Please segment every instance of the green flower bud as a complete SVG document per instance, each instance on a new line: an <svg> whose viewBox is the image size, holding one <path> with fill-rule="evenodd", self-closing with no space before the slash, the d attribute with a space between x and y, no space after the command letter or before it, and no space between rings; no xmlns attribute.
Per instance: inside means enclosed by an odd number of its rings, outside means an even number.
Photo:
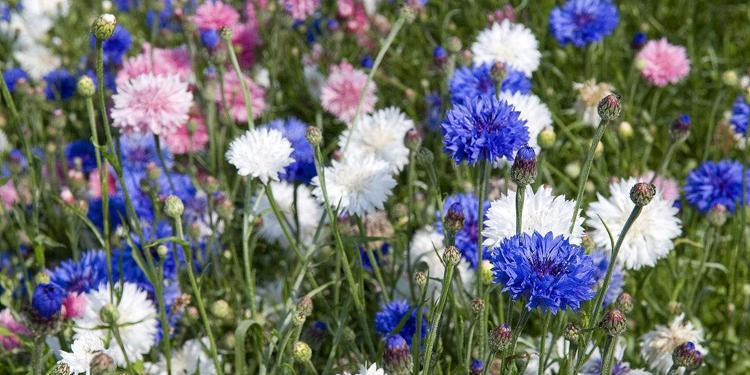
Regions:
<svg viewBox="0 0 750 375"><path fill-rule="evenodd" d="M613 309L608 311L599 323L599 327L603 329L608 335L612 336L616 336L621 334L625 332L627 328L627 321L625 316L619 309Z"/></svg>
<svg viewBox="0 0 750 375"><path fill-rule="evenodd" d="M114 305L110 304L105 304L101 309L99 313L100 315L100 319L104 322L110 325L116 324L119 318L119 311Z"/></svg>
<svg viewBox="0 0 750 375"><path fill-rule="evenodd" d="M308 344L302 341L298 341L294 343L292 351L295 361L300 362L306 362L310 360L312 355L312 351Z"/></svg>
<svg viewBox="0 0 750 375"><path fill-rule="evenodd" d="M94 81L90 77L83 75L79 80L77 84L77 90L78 94L85 98L92 98L95 93L96 89Z"/></svg>
<svg viewBox="0 0 750 375"><path fill-rule="evenodd" d="M638 206L642 207L647 205L652 200L656 193L656 186L650 183L639 182L632 187L630 193L630 197L633 202Z"/></svg>
<svg viewBox="0 0 750 375"><path fill-rule="evenodd" d="M306 138L309 144L313 146L313 147L318 146L320 146L322 142L322 136L319 129L318 128L313 126L309 126L306 131Z"/></svg>
<svg viewBox="0 0 750 375"><path fill-rule="evenodd" d="M91 27L91 31L95 37L100 41L104 41L109 39L112 35L114 31L117 24L116 17L111 14L104 14L96 18L94 22Z"/></svg>
<svg viewBox="0 0 750 375"><path fill-rule="evenodd" d="M621 113L621 96L615 93L611 93L601 100L598 105L598 113L602 120L608 121L613 120L619 117Z"/></svg>
<svg viewBox="0 0 750 375"><path fill-rule="evenodd" d="M183 203L180 198L174 195L170 195L165 199L164 210L165 214L170 217L174 219L181 217L184 211L184 207Z"/></svg>

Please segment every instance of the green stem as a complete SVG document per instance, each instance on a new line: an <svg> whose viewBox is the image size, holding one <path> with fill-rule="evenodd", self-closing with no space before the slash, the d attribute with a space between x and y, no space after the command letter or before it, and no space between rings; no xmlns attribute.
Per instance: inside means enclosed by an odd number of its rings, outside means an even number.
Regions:
<svg viewBox="0 0 750 375"><path fill-rule="evenodd" d="M156 295L159 308L160 319L162 328L162 344L165 357L167 374L172 375L171 356L171 344L169 334L169 323L167 319L166 307L162 290L163 288L165 258L160 259L157 271L157 282L155 285Z"/></svg>
<svg viewBox="0 0 750 375"><path fill-rule="evenodd" d="M604 353L601 364L600 373L602 375L612 375L612 368L614 364L614 354L617 340L617 336L607 335L604 348Z"/></svg>
<svg viewBox="0 0 750 375"><path fill-rule="evenodd" d="M570 225L569 232L572 233L575 226L582 201L586 183L587 183L596 149L608 125L608 120L601 119L592 140L584 163L579 181L573 214Z"/></svg>
<svg viewBox="0 0 750 375"><path fill-rule="evenodd" d="M671 159L673 153L676 148L677 142L670 142L665 153L658 169L654 174L650 180L649 183L653 184L655 180L658 176L663 176L666 170Z"/></svg>
<svg viewBox="0 0 750 375"><path fill-rule="evenodd" d="M551 314L549 310L545 313L544 313L542 329L541 333L539 359L538 371L538 375L543 375L546 366L545 347L547 335L551 318Z"/></svg>
<svg viewBox="0 0 750 375"><path fill-rule="evenodd" d="M232 41L226 41L227 49L229 53L230 60L240 84L244 102L248 116L247 123L249 129L254 129L254 117L252 103L252 96L249 90L245 81L244 76L239 65L233 45Z"/></svg>
<svg viewBox="0 0 750 375"><path fill-rule="evenodd" d="M475 274L475 285L478 297L488 302L484 290L482 280L483 246L482 226L484 221L484 203L486 195L486 188L489 178L490 170L489 162L483 158L479 161L477 189L478 187L478 219L480 224L477 233L477 260ZM489 307L483 310L480 322L479 342L480 350L480 355L484 355L487 348L487 339L489 312Z"/></svg>
<svg viewBox="0 0 750 375"><path fill-rule="evenodd" d="M516 235L520 236L522 232L523 205L524 205L526 185L518 185L516 193Z"/></svg>
<svg viewBox="0 0 750 375"><path fill-rule="evenodd" d="M375 257L373 250L369 245L366 238L367 234L362 218L358 215L354 215L358 226L361 246L365 249L373 271L379 284L386 301L387 303L390 299L386 284L382 275L378 261Z"/></svg>
<svg viewBox="0 0 750 375"><path fill-rule="evenodd" d="M135 374L128 356L127 351L125 347L119 331L119 328L115 321L110 327L112 333L119 347L123 354L127 369L130 374Z"/></svg>
<svg viewBox="0 0 750 375"><path fill-rule="evenodd" d="M442 284L441 295L437 307L430 324L431 328L426 345L424 360L423 374L431 374L431 358L434 346L439 330L440 320L446 304L447 298L452 289L451 286L451 282L456 264L451 263L449 259L443 259L445 266L444 276Z"/></svg>

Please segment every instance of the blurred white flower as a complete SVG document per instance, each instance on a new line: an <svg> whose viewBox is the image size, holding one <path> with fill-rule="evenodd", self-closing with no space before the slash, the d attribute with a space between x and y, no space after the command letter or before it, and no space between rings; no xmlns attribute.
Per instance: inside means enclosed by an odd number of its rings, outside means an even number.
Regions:
<svg viewBox="0 0 750 375"><path fill-rule="evenodd" d="M505 64L513 69L521 71L528 77L539 67L541 55L538 49L538 42L532 31L523 25L506 19L501 23L495 23L490 27L480 32L471 48L474 64L481 64L486 63L493 64L497 62Z"/></svg>
<svg viewBox="0 0 750 375"><path fill-rule="evenodd" d="M100 336L90 332L85 332L80 335L77 335L71 346L71 352L61 351L59 352L61 359L59 362L67 364L72 374L77 374L84 373L89 374L90 370L90 364L93 358L99 353L104 351L104 345Z"/></svg>
<svg viewBox="0 0 750 375"><path fill-rule="evenodd" d="M171 368L172 374L189 374L212 375L217 373L212 360L208 355L207 350L209 343L208 338L205 337L199 340L195 339L187 340L179 350L173 350L171 357ZM162 354L159 362L155 364L146 365L148 373L152 375L167 375L166 357Z"/></svg>
<svg viewBox="0 0 750 375"><path fill-rule="evenodd" d="M346 149L347 141L349 142L346 158L360 158L367 155L372 155L389 163L393 172L399 172L408 162L409 151L404 142L404 137L407 131L414 127L414 122L410 119L397 108L391 107L379 110L371 114L362 116L348 129L343 132L339 139L339 149Z"/></svg>
<svg viewBox="0 0 750 375"><path fill-rule="evenodd" d="M593 78L582 83L574 83L573 87L578 93L575 109L582 123L597 127L601 119L598 113L598 105L601 100L614 91L614 86L604 82L597 83Z"/></svg>
<svg viewBox="0 0 750 375"><path fill-rule="evenodd" d="M377 366L378 365L374 363L368 366L365 362L365 364L360 366L357 373L352 374L352 373L346 372L338 375L386 375L385 371Z"/></svg>
<svg viewBox="0 0 750 375"><path fill-rule="evenodd" d="M232 141L226 154L227 160L238 169L238 175L243 176L251 175L266 183L272 180L279 181L279 175L287 165L291 164L294 160L291 156L293 149L291 144L279 130L264 128L255 128L246 132Z"/></svg>
<svg viewBox="0 0 750 375"><path fill-rule="evenodd" d="M703 340L703 330L695 326L689 321L685 321L685 316L682 314L673 319L669 326L657 325L654 330L647 333L640 337L641 356L648 365L649 368L661 374L667 374L673 363L672 358L672 354L675 348L687 342L692 342L699 351L705 356L707 349L700 344ZM678 373L684 373L684 368L680 368Z"/></svg>
<svg viewBox="0 0 750 375"><path fill-rule="evenodd" d="M526 126L529 133L529 137L528 146L532 147L538 155L540 150L537 140L539 133L546 128L552 127L552 119L550 111L546 104L542 102L538 96L531 94L523 94L519 92L514 93L506 92L502 92L499 96L499 100L504 100L513 106L516 111L520 112L520 118L526 121Z"/></svg>
<svg viewBox="0 0 750 375"><path fill-rule="evenodd" d="M295 186L287 182L273 182L269 184L275 200L280 210L284 215L292 233L298 232L296 226L299 222L300 230L300 239L303 244L311 244L323 212L321 207L312 195L311 188L305 185L296 186L296 219L294 213L294 204ZM261 199L254 214L261 215L262 223L259 233L266 240L279 243L283 247L289 246L288 242L265 194L261 194L257 199Z"/></svg>

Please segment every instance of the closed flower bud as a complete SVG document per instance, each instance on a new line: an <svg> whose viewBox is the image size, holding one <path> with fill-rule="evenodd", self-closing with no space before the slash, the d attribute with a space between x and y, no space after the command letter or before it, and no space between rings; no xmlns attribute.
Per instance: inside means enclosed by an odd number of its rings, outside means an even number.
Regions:
<svg viewBox="0 0 750 375"><path fill-rule="evenodd" d="M725 71L722 75L722 79L723 83L727 85L732 87L736 87L738 85L739 81L739 80L738 76L736 72L732 70L727 70L729 71Z"/></svg>
<svg viewBox="0 0 750 375"><path fill-rule="evenodd" d="M616 336L624 333L627 327L627 321L625 316L619 309L613 309L608 311L599 323L599 327L603 329L608 335L612 336Z"/></svg>
<svg viewBox="0 0 750 375"><path fill-rule="evenodd" d="M452 37L449 37L446 43L446 47L449 52L454 54L460 52L463 46L461 41L459 37L454 36L450 36Z"/></svg>
<svg viewBox="0 0 750 375"><path fill-rule="evenodd" d="M31 305L35 313L44 320L52 319L60 312L67 294L61 287L54 283L46 283L44 284L38 284L33 292Z"/></svg>
<svg viewBox="0 0 750 375"><path fill-rule="evenodd" d="M220 35L223 41L229 42L232 40L232 36L233 34L231 28L227 27L222 27L220 31Z"/></svg>
<svg viewBox="0 0 750 375"><path fill-rule="evenodd" d="M446 263L446 266L454 266L459 263L460 259L460 254L458 250L455 246L450 246L445 249L444 254L444 259Z"/></svg>
<svg viewBox="0 0 750 375"><path fill-rule="evenodd" d="M480 265L481 269L480 271L481 281L484 285L488 285L492 283L493 280L492 263L486 260L483 260L482 264Z"/></svg>
<svg viewBox="0 0 750 375"><path fill-rule="evenodd" d="M433 50L433 58L436 65L441 66L445 64L447 62L448 58L448 54L446 50L446 49L441 46L436 46Z"/></svg>
<svg viewBox="0 0 750 375"><path fill-rule="evenodd" d="M417 271L414 276L415 282L419 288L423 288L426 286L427 282L427 276L424 272L420 271Z"/></svg>
<svg viewBox="0 0 750 375"><path fill-rule="evenodd" d="M638 32L636 33L635 33L631 42L631 48L634 50L639 51L645 45L648 40L648 38L646 34L642 32Z"/></svg>
<svg viewBox="0 0 750 375"><path fill-rule="evenodd" d="M634 131L631 124L630 123L626 121L622 121L618 126L617 131L618 136L623 139L630 139L634 135Z"/></svg>
<svg viewBox="0 0 750 375"><path fill-rule="evenodd" d="M228 302L222 299L219 299L212 304L210 308L212 314L218 318L223 319L228 318L231 314L231 308L228 303Z"/></svg>
<svg viewBox="0 0 750 375"><path fill-rule="evenodd" d="M670 129L670 136L673 142L681 142L687 139L689 135L691 124L691 120L690 116L686 114L681 114L678 118L674 120Z"/></svg>
<svg viewBox="0 0 750 375"><path fill-rule="evenodd" d="M78 94L85 98L90 98L95 94L96 88L94 82L89 76L83 75L79 80L77 84L77 90Z"/></svg>
<svg viewBox="0 0 750 375"><path fill-rule="evenodd" d="M300 313L301 312L297 312L293 314L292 319L292 325L296 327L300 327L303 326L306 320L306 316L305 315Z"/></svg>
<svg viewBox="0 0 750 375"><path fill-rule="evenodd" d="M416 129L412 128L407 131L404 141L407 148L412 151L416 151L420 148L422 141L422 137Z"/></svg>
<svg viewBox="0 0 750 375"><path fill-rule="evenodd" d="M428 149L426 148L421 148L417 154L416 158L417 162L424 166L429 166L433 163L434 159L433 153Z"/></svg>
<svg viewBox="0 0 750 375"><path fill-rule="evenodd" d="M167 247L164 245L159 245L157 248L157 253L160 259L165 259L167 256L169 251Z"/></svg>
<svg viewBox="0 0 750 375"><path fill-rule="evenodd" d="M470 368L470 375L479 375L483 374L484 370L484 365L482 361L477 359L473 359L471 363Z"/></svg>
<svg viewBox="0 0 750 375"><path fill-rule="evenodd" d="M630 294L626 293L621 293L616 300L615 305L618 309L627 314L632 311L634 305L633 302L633 298Z"/></svg>
<svg viewBox="0 0 750 375"><path fill-rule="evenodd" d="M630 193L630 197L633 202L637 206L643 207L650 203L656 193L656 188L654 184L643 182L639 182L634 185L631 189Z"/></svg>
<svg viewBox="0 0 750 375"><path fill-rule="evenodd" d="M355 341L357 337L355 332L349 327L344 327L342 334L342 338L345 343L350 343Z"/></svg>
<svg viewBox="0 0 750 375"><path fill-rule="evenodd" d="M184 207L183 203L180 198L174 195L170 195L165 199L164 210L165 214L170 217L174 219L181 217L184 211Z"/></svg>
<svg viewBox="0 0 750 375"><path fill-rule="evenodd" d="M106 375L113 374L116 367L112 358L104 352L100 352L93 357L90 363L91 375Z"/></svg>
<svg viewBox="0 0 750 375"><path fill-rule="evenodd" d="M405 340L401 335L396 334L387 338L385 345L383 356L385 371L391 375L407 375L412 373L413 364L409 346Z"/></svg>
<svg viewBox="0 0 750 375"><path fill-rule="evenodd" d="M563 333L563 337L567 340L571 342L576 342L578 341L580 337L581 329L577 324L573 322L569 322L564 329Z"/></svg>
<svg viewBox="0 0 750 375"><path fill-rule="evenodd" d="M310 360L312 355L312 351L308 344L302 341L298 341L294 343L292 351L294 360L298 362L306 362Z"/></svg>
<svg viewBox="0 0 750 375"><path fill-rule="evenodd" d="M313 126L309 126L306 131L306 139L310 145L314 146L312 147L320 146L322 142L322 136L319 129L318 128Z"/></svg>
<svg viewBox="0 0 750 375"><path fill-rule="evenodd" d="M111 304L106 304L100 309L99 314L102 321L110 325L114 324L118 321L119 317L119 312L115 306Z"/></svg>
<svg viewBox="0 0 750 375"><path fill-rule="evenodd" d="M297 306L297 311L306 317L311 315L313 310L313 302L310 296L305 295L298 301Z"/></svg>
<svg viewBox="0 0 750 375"><path fill-rule="evenodd" d="M675 348L672 354L672 359L675 367L684 367L687 371L692 371L700 367L703 361L702 353L698 350L692 342L686 342Z"/></svg>
<svg viewBox="0 0 750 375"><path fill-rule="evenodd" d="M483 299L479 298L472 299L471 306L473 314L477 317L481 315L485 307L485 303Z"/></svg>
<svg viewBox="0 0 750 375"><path fill-rule="evenodd" d="M580 174L581 170L581 166L579 162L578 161L574 161L569 163L564 167L564 170L567 176L574 179L578 178Z"/></svg>
<svg viewBox="0 0 750 375"><path fill-rule="evenodd" d="M58 362L52 369L49 373L51 375L71 375L72 373L70 366L66 363L62 362Z"/></svg>
<svg viewBox="0 0 750 375"><path fill-rule="evenodd" d="M450 233L454 233L458 232L463 228L465 217L461 203L457 202L452 204L449 208L444 218L444 226L446 230Z"/></svg>
<svg viewBox="0 0 750 375"><path fill-rule="evenodd" d="M556 134L553 128L547 127L540 132L537 138L537 141L541 149L549 149L553 147L556 140Z"/></svg>
<svg viewBox="0 0 750 375"><path fill-rule="evenodd" d="M91 30L95 38L101 41L107 40L111 37L114 32L117 23L115 15L109 14L103 14L96 19L92 25Z"/></svg>
<svg viewBox="0 0 750 375"><path fill-rule="evenodd" d="M710 224L716 227L720 227L723 226L727 219L727 207L721 204L717 204L707 213L707 219Z"/></svg>
<svg viewBox="0 0 750 375"><path fill-rule="evenodd" d="M496 352L502 352L506 350L509 346L512 340L512 336L513 336L511 328L506 324L503 324L491 330L489 336L489 341L490 349Z"/></svg>
<svg viewBox="0 0 750 375"><path fill-rule="evenodd" d="M536 178L537 159L534 149L528 146L522 146L518 151L515 157L511 170L511 179L518 185L525 186L531 184Z"/></svg>
<svg viewBox="0 0 750 375"><path fill-rule="evenodd" d="M601 100L598 105L598 113L602 120L608 121L616 119L620 116L621 112L621 96L615 93L611 93Z"/></svg>

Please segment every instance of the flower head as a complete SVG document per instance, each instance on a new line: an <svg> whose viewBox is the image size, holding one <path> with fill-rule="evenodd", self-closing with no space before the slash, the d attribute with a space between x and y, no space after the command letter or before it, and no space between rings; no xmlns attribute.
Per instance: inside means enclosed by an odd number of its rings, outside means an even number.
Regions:
<svg viewBox="0 0 750 375"><path fill-rule="evenodd" d="M650 368L661 373L667 373L673 364L672 355L675 348L687 342L692 342L695 346L695 348L705 355L708 350L699 344L703 341L703 330L694 326L690 321L685 321L685 314L676 316L668 326L658 325L654 329L640 337L641 356L646 362Z"/></svg>
<svg viewBox="0 0 750 375"><path fill-rule="evenodd" d="M48 73L43 77L46 84L45 89L45 95L48 100L66 100L71 98L76 93L77 85L77 79L65 69L57 69Z"/></svg>
<svg viewBox="0 0 750 375"><path fill-rule="evenodd" d="M3 77L6 82L9 91L12 92L14 91L16 83L22 80L29 81L29 76L23 69L19 68L7 68L3 73Z"/></svg>
<svg viewBox="0 0 750 375"><path fill-rule="evenodd" d="M231 27L238 23L240 16L236 9L230 5L215 0L213 1L206 1L196 9L193 21L199 29L210 29L219 30L224 27Z"/></svg>
<svg viewBox="0 0 750 375"><path fill-rule="evenodd" d="M99 287L99 285L107 280L106 271L106 261L104 252L95 250L91 250L82 254L80 259L76 261L70 259L62 262L54 269L49 272L51 282L62 287L68 293L85 293L91 290Z"/></svg>
<svg viewBox="0 0 750 375"><path fill-rule="evenodd" d="M125 134L120 137L120 156L123 168L128 174L133 173L141 173L146 172L148 165L152 164L169 169L172 167L174 161L172 153L168 150L161 148L161 155L156 146L156 142L153 136L148 134L134 133L130 134ZM170 138L174 135L170 134L166 139ZM161 164L163 159L164 165Z"/></svg>
<svg viewBox="0 0 750 375"><path fill-rule="evenodd" d="M529 233L537 232L542 233L564 233L566 238L571 244L580 245L584 231L583 226L584 219L580 216L576 218L576 222L571 235L567 236L571 223L575 201L566 199L563 195L554 195L552 189L541 185L536 191L530 188L525 189L525 197L522 215L522 233ZM516 192L510 191L498 199L492 202L487 212L483 233L485 237L484 245L491 248L499 246L502 241L515 235L516 231L515 204Z"/></svg>
<svg viewBox="0 0 750 375"><path fill-rule="evenodd" d="M526 122L520 118L520 113L506 101L491 96L470 102L466 105L455 105L447 114L446 118L441 125L442 132L444 139L444 150L458 163L465 161L471 165L475 164L480 160L496 161L502 158L512 160L514 152L529 141L529 131L525 126Z"/></svg>
<svg viewBox="0 0 750 375"><path fill-rule="evenodd" d="M223 91L226 102L229 107L228 109L233 119L238 122L243 122L247 121L249 116L243 95L240 81L235 74L229 74L224 77L224 84ZM267 107L265 100L265 89L243 74L243 78L250 95L252 113L252 117L255 119L260 117ZM215 96L217 102L223 105L221 94L217 93Z"/></svg>
<svg viewBox="0 0 750 375"><path fill-rule="evenodd" d="M259 129L248 130L242 135L232 141L226 154L227 160L237 168L239 175L258 177L264 184L271 180L278 181L280 173L295 160L291 157L293 151L291 143L278 130L266 128L257 128Z"/></svg>
<svg viewBox="0 0 750 375"><path fill-rule="evenodd" d="M750 121L750 104L744 96L738 95L735 101L733 102L730 122L735 133L740 137L746 137L748 134L748 125Z"/></svg>
<svg viewBox="0 0 750 375"><path fill-rule="evenodd" d="M267 124L269 128L281 131L286 139L290 141L293 147L292 155L294 162L287 166L281 177L283 179L292 182L298 182L307 183L317 174L314 162L314 152L312 147L306 138L307 125L295 117L275 120Z"/></svg>
<svg viewBox="0 0 750 375"><path fill-rule="evenodd" d="M171 358L171 371L175 374L198 374L213 375L217 373L214 364L206 350L209 346L209 341L207 337L200 339L191 339L186 341L181 348L172 351ZM165 356L161 354L159 362L150 366L147 365L148 373L162 375L167 373L167 365Z"/></svg>
<svg viewBox="0 0 750 375"><path fill-rule="evenodd" d="M498 97L500 100L504 100L519 112L519 118L524 121L529 135L528 145L533 148L537 154L540 150L537 139L541 131L552 126L552 120L551 113L546 104L542 102L538 96L531 94L523 94L519 92L513 93L507 92L502 92Z"/></svg>
<svg viewBox="0 0 750 375"><path fill-rule="evenodd" d="M312 15L313 15L320 5L320 0L278 0L283 9L289 14L296 20L303 20Z"/></svg>
<svg viewBox="0 0 750 375"><path fill-rule="evenodd" d="M619 19L617 7L608 0L569 0L562 5L554 8L549 16L549 30L560 44L571 44L577 47L584 47L592 43L601 41L605 37L611 34L617 26Z"/></svg>
<svg viewBox="0 0 750 375"><path fill-rule="evenodd" d="M538 42L531 30L521 24L514 23L507 19L499 23L494 23L491 27L481 31L471 48L474 64L491 63L500 62L511 68L523 72L528 78L539 67L541 55L538 49Z"/></svg>
<svg viewBox="0 0 750 375"><path fill-rule="evenodd" d="M639 269L645 266L654 266L658 260L667 255L674 248L673 239L681 234L681 222L677 215L678 209L674 207L672 201L664 199L659 189L649 204L642 207L642 211L630 228L621 246L617 260L626 269ZM606 198L600 193L596 202L591 203L586 213L588 223L591 228L590 234L592 239L599 248L611 250L611 243L607 230L612 233L620 233L631 212L635 206L630 197L630 190L638 182L638 178L628 178L609 184L610 197Z"/></svg>
<svg viewBox="0 0 750 375"><path fill-rule="evenodd" d="M95 149L90 140L86 139L80 139L82 140L71 141L65 148L65 155L69 165L75 165L76 160L80 160L83 173L88 173L97 168Z"/></svg>
<svg viewBox="0 0 750 375"><path fill-rule="evenodd" d="M331 205L339 207L341 211L350 215L357 215L362 216L383 208L385 202L392 193L392 189L397 185L390 172L391 168L388 163L370 155L362 158L346 158L342 161L333 161L331 166L325 168L325 184L329 201ZM319 202L324 202L323 191L320 184L320 176L316 176L312 181L314 188L313 193Z"/></svg>
<svg viewBox="0 0 750 375"><path fill-rule="evenodd" d="M471 67L463 67L456 69L449 83L450 89L451 99L454 104L460 104L464 105L480 97L487 96L491 96L496 94L496 84L491 72L492 67L492 63L484 63Z"/></svg>
<svg viewBox="0 0 750 375"><path fill-rule="evenodd" d="M331 66L329 75L321 90L321 102L324 109L332 114L342 121L347 123L354 119L361 96L363 96L360 114L370 113L374 108L377 98L375 94L376 90L375 84L371 82L365 91L365 84L367 80L367 74L360 70L354 69L347 61L343 61L338 65Z"/></svg>
<svg viewBox="0 0 750 375"><path fill-rule="evenodd" d="M485 215L479 218L479 200L477 196L472 193L466 193L462 194L455 194L445 199L444 204L444 211L443 215L447 215L450 210L458 208L463 212L464 217L463 226L460 231L455 233L455 244L464 259L470 263L472 268L476 268L478 259L477 246L478 236L481 229L482 223L485 219ZM438 233L443 234L445 229L440 215L436 212L436 226ZM484 201L482 211L486 214L488 206L488 202Z"/></svg>
<svg viewBox="0 0 750 375"><path fill-rule="evenodd" d="M591 259L580 246L570 244L563 236L556 236L550 231L545 236L536 231L532 234L523 233L503 240L498 247L490 252L490 260L492 264L495 282L503 285L503 291L508 293L513 300L526 299L526 308L530 310L538 307L545 311L549 310L554 313L561 309L578 310L582 302L592 299L595 294L593 288L595 282L593 278L595 269Z"/></svg>
<svg viewBox="0 0 750 375"><path fill-rule="evenodd" d="M4 328L4 332L0 334L0 344L5 350L9 351L21 346L21 341L18 335L30 335L31 332L13 316L10 309L6 308L0 311L0 327Z"/></svg>
<svg viewBox="0 0 750 375"><path fill-rule="evenodd" d="M322 209L313 196L310 187L303 185L296 187L287 182L273 182L268 185L272 190L274 198L280 210L293 233L299 233L301 243L306 244L312 243L322 213ZM259 232L260 236L269 241L278 243L285 247L289 245L279 222L273 212L266 196L262 195L256 199L260 199L255 214L261 214L262 224Z"/></svg>
<svg viewBox="0 0 750 375"><path fill-rule="evenodd" d="M103 308L114 309L114 322L117 326L121 337L122 343L130 361L139 361L144 354L148 353L154 344L158 328L157 311L153 302L149 300L146 292L135 284L126 281L123 285L119 299L110 306L110 289L107 283L102 284L98 289L86 293L87 305L82 317L74 319L74 338L79 339L85 336L97 337L108 342L107 352L119 366L126 366L125 357L121 347L114 340L110 340L110 334L109 323L104 321L101 312Z"/></svg>
<svg viewBox="0 0 750 375"><path fill-rule="evenodd" d="M203 119L200 115L191 114L189 120L184 124L178 127L175 132L164 138L167 147L171 153L178 155L185 154L192 152L197 152L203 150L209 140L207 128Z"/></svg>
<svg viewBox="0 0 750 375"><path fill-rule="evenodd" d="M85 332L76 337L71 346L71 352L61 351L59 352L61 358L60 362L68 365L72 374L86 373L90 373L91 369L91 363L95 355L104 352L104 344L100 336L90 332Z"/></svg>
<svg viewBox="0 0 750 375"><path fill-rule="evenodd" d="M707 161L690 171L686 180L684 188L686 200L700 212L704 214L708 213L711 209L720 204L726 207L730 213L734 213L738 203L742 206L745 199L742 192L744 167L741 163L733 160L722 160L717 162ZM750 187L746 188L745 195L750 194ZM746 178L750 178L750 171L746 171Z"/></svg>
<svg viewBox="0 0 750 375"><path fill-rule="evenodd" d="M115 79L117 87L125 86L129 80L140 76L150 74L155 76L164 75L176 75L183 81L189 82L193 73L189 52L186 47L181 47L170 49L154 48L148 44L144 44L142 53L126 59L123 63L122 68L118 71Z"/></svg>
<svg viewBox="0 0 750 375"><path fill-rule="evenodd" d="M354 122L352 126L344 131L339 138L339 147L344 150L348 141L350 152L354 154L347 157L354 158L370 155L387 162L390 166L393 172L399 172L408 162L409 151L404 142L405 133L414 127L414 122L398 109L394 107L389 107L361 117Z"/></svg>
<svg viewBox="0 0 750 375"><path fill-rule="evenodd" d="M665 37L659 40L652 40L646 43L636 57L636 61L644 78L654 85L659 87L663 87L670 83L674 84L680 81L687 76L690 70L690 61L687 56L685 48L681 46L676 46L669 43Z"/></svg>
<svg viewBox="0 0 750 375"><path fill-rule="evenodd" d="M421 322L417 322L417 307L412 306L405 300L395 300L381 306L381 310L375 315L375 330L384 338L393 335L400 335L411 347L412 340L417 328L417 324L421 324L421 338L424 339L428 330L428 322L424 317ZM399 331L393 332L400 325L402 318L408 316L405 323Z"/></svg>
<svg viewBox="0 0 750 375"><path fill-rule="evenodd" d="M51 318L60 311L63 305L66 295L65 291L59 286L53 283L49 283L45 284L38 284L34 290L32 300L32 307L39 316L45 319Z"/></svg>
<svg viewBox="0 0 750 375"><path fill-rule="evenodd" d="M188 120L188 112L192 104L193 96L188 90L188 84L175 75L155 75L147 74L132 79L118 88L118 93L113 96L114 107L111 111L114 126L120 128L126 133L139 133L150 132L156 135L168 135L174 132Z"/></svg>
<svg viewBox="0 0 750 375"><path fill-rule="evenodd" d="M511 69L506 71L502 81L500 90L504 93L507 92L513 94L517 93L522 94L531 94L532 82L523 72L516 70Z"/></svg>

